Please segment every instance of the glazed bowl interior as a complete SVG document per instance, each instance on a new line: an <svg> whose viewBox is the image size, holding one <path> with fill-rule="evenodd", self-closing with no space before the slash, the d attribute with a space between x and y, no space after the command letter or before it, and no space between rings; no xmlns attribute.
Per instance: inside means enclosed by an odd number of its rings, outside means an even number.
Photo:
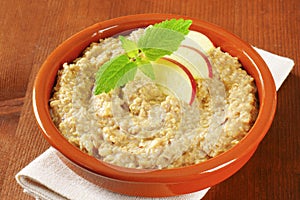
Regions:
<svg viewBox="0 0 300 200"><path fill-rule="evenodd" d="M203 184L203 188L211 186L229 177L243 166L252 155L268 130L274 117L276 105L276 93L274 81L266 65L263 60L251 46L236 36L217 26L197 19L192 18L193 22L191 29L202 33L211 39L215 46L219 46L223 51L227 52L233 56L238 57L244 68L254 78L258 89L259 109L259 113L255 123L247 135L235 146L226 152L219 155L202 163L186 167L172 169L154 170L142 170L125 168L111 165L101 161L81 151L66 140L60 133L52 121L49 108L49 100L56 78L57 72L65 61L69 63L81 55L82 51L93 42L97 42L101 38L105 38L134 29L156 23L166 19L177 18L188 18L182 16L163 14L144 14L140 15L122 17L98 23L76 34L58 46L46 60L40 70L35 81L33 93L33 106L35 115L41 130L48 142L70 160L85 169L96 174L114 179L126 181L147 182L179 182L185 180L195 180L200 178L204 180L208 180L206 184Z"/></svg>

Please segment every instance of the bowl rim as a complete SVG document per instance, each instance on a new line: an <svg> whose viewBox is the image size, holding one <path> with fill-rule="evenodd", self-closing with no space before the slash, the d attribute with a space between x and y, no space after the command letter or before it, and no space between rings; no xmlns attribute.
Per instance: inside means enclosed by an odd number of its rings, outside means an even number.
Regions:
<svg viewBox="0 0 300 200"><path fill-rule="evenodd" d="M180 15L150 13L152 14L141 14L124 16L100 22L88 27L73 35L62 43L50 54L41 67L34 82L32 99L34 112L38 125L47 141L56 149L71 161L93 173L114 179L141 182L165 182L174 181L178 182L186 180L188 176L190 180L205 176L229 165L248 153L260 143L270 127L275 114L277 101L275 84L272 76L267 66L264 61L260 56L252 47L237 36L214 24L194 18ZM70 50L74 42L86 39L93 40L93 37L105 37L105 34L109 34L112 29L123 28L122 24L131 24L135 23L152 24L156 22L172 18L181 18L194 20L191 31L203 26L210 32L221 34L226 38L230 38L239 44L243 51L256 66L259 74L258 79L263 91L259 94L261 99L258 117L252 128L244 138L236 145L224 153L201 163L185 167L157 170L132 169L111 165L86 154L70 143L60 134L51 119L48 102L50 97L47 88L52 87L51 82L53 83L55 78L58 67L52 67L58 57L66 57L66 60L60 63L62 66L63 62L70 62L67 57L66 52ZM259 67L255 64L259 62ZM82 46L87 45L83 42ZM49 79L50 76L50 81L44 81Z"/></svg>

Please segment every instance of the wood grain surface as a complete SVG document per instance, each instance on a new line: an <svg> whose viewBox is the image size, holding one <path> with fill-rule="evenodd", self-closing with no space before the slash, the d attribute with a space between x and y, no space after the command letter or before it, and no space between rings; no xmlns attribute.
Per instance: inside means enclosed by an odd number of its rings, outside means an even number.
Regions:
<svg viewBox="0 0 300 200"><path fill-rule="evenodd" d="M97 1L89 0L73 1L63 0L59 1L35 0L1 0L0 5L0 149L1 156L0 173L0 199L33 199L22 192L22 188L15 182L14 175L36 157L46 150L49 146L38 130L32 111L31 102L32 87L35 76L46 57L63 41L77 32L97 22L120 16L141 13L171 13L195 17L218 25L234 33L253 45L280 55L288 57L295 61L295 66L291 73L278 92L278 109L273 123L268 133L249 162L234 175L225 181L213 187L204 198L205 200L216 199L300 199L300 106L300 68L299 63L300 53L299 38L300 28L300 0L212 0L208 1L188 0L160 0L156 1L146 0L101 0Z"/></svg>

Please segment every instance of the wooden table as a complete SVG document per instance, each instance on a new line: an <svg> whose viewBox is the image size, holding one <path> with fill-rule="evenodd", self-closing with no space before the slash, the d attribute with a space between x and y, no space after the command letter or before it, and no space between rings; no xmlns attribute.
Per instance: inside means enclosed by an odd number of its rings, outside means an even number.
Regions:
<svg viewBox="0 0 300 200"><path fill-rule="evenodd" d="M300 131L300 86L300 48L299 44L300 22L300 0L254 0L208 1L186 0L182 1L178 0L171 1L165 0L154 1L148 0L105 0L97 1L89 0L77 1L11 0L9 1L0 1L0 123L0 150L1 154L0 175L0 199L33 199L24 193L14 179L14 175L36 157L50 147L38 130L31 107L31 96L34 77L45 59L60 43L75 33L90 25L100 21L120 16L141 13L169 13L185 15L208 21L217 24L234 33L250 43L256 46L280 55L292 58L295 62L295 67L278 92L278 109L272 126L251 160L239 171L229 179L211 188L204 199L300 199L300 153L299 149Z"/></svg>

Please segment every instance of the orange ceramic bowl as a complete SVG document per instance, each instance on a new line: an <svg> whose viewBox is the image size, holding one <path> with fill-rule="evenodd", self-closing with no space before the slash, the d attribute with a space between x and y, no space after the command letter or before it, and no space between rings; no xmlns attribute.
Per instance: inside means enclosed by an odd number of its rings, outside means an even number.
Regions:
<svg viewBox="0 0 300 200"><path fill-rule="evenodd" d="M166 14L141 14L116 18L95 24L74 35L56 48L43 64L36 78L33 93L33 106L35 115L41 131L50 144L55 148L63 155L62 159L70 161L65 163L71 163L70 168L90 180L109 190L123 194L141 196L157 197L178 195L198 191L214 185L228 178L236 172L248 161L267 132L272 122L276 108L276 91L274 82L271 74L262 58L258 54L251 46L233 34L215 25L196 19L181 16ZM144 27L170 18L179 18L192 19L193 23L191 29L202 33L209 37L215 46L219 46L224 51L234 56L238 57L244 68L248 73L254 77L258 90L259 106L259 113L255 123L247 135L235 146L226 152L206 161L202 163L186 167L172 169L154 170L142 170L125 168L111 165L101 161L81 151L76 147L69 143L61 134L55 126L50 116L49 101L52 89L55 83L57 72L64 62L71 62L80 55L83 50L91 43L97 41L101 38L106 38L124 31L140 27Z"/></svg>

